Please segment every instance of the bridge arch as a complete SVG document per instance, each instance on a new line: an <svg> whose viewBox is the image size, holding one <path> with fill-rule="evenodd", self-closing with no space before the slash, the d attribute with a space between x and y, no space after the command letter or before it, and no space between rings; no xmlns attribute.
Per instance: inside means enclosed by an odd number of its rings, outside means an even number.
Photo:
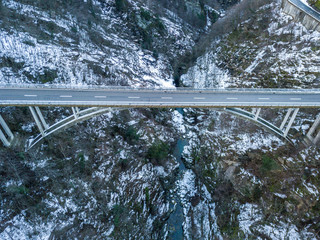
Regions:
<svg viewBox="0 0 320 240"><path fill-rule="evenodd" d="M30 143L29 141L29 146L27 146L27 150L31 149L32 148L38 144L46 138L54 133L58 132L73 126L80 122L87 120L96 116L98 116L110 111L110 108L105 108L93 107L91 108L86 109L79 111L74 111L74 114L69 116L50 126L46 129L40 134L35 137Z"/></svg>
<svg viewBox="0 0 320 240"><path fill-rule="evenodd" d="M84 121L103 114L111 110L111 108L105 108L93 107L87 109L76 111L73 107L73 113L75 114L69 116L50 126L44 130L31 141L27 147L27 151L34 147L46 138L51 135L58 132L73 126L80 122ZM282 139L289 142L289 143L293 144L292 140L286 135L284 131L270 122L262 118L251 112L249 112L240 108L224 108L223 110L225 112L244 119L249 120L255 124L260 126L269 131L275 134ZM123 108L117 108L120 109L125 109Z"/></svg>
<svg viewBox="0 0 320 240"><path fill-rule="evenodd" d="M275 134L282 139L286 140L287 141L292 144L293 144L293 142L286 134L285 136L285 132L270 122L260 117L256 117L256 115L252 113L242 109L238 108L226 108L225 111L226 112L241 118L243 118L252 122L257 125L259 125L270 132L274 133Z"/></svg>

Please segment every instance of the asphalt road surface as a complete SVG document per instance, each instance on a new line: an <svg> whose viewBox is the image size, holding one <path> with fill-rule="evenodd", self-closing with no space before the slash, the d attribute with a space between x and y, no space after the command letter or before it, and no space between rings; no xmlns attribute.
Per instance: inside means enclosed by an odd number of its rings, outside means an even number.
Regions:
<svg viewBox="0 0 320 240"><path fill-rule="evenodd" d="M313 90L300 92L287 90L280 91L278 90L274 91L259 89L250 89L250 91L224 90L155 90L105 89L88 90L70 89L32 88L4 88L0 87L0 106L82 106L113 107L247 107L320 107L320 91Z"/></svg>

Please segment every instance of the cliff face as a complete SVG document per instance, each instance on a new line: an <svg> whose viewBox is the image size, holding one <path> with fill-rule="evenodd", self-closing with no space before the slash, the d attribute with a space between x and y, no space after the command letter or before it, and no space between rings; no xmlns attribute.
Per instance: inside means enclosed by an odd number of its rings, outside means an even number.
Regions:
<svg viewBox="0 0 320 240"><path fill-rule="evenodd" d="M162 239L243 239L258 238L283 239L287 238L300 239L317 238L319 231L319 148L310 148L300 151L252 124L219 111L200 109L112 109L106 114L81 123L48 139L32 151L24 152L25 143L38 132L27 108L8 108L0 110L13 131L19 133L15 147L10 149L0 146L0 206L0 239ZM182 84L195 87L317 87L319 83L319 34L306 29L281 12L279 1L244 1L231 8L238 1L226 1L117 0L113 1L83 0L53 1L1 0L0 5L0 83L40 83L126 85L134 87L173 86L179 75ZM306 131L317 113L313 111L300 111L292 133L297 138ZM72 114L71 108L42 108L43 113L49 124ZM265 110L261 114L279 124L285 111Z"/></svg>

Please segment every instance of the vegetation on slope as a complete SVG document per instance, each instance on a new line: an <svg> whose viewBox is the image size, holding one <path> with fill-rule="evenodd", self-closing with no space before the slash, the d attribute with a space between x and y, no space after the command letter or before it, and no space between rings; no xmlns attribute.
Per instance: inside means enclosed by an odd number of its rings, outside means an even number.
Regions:
<svg viewBox="0 0 320 240"><path fill-rule="evenodd" d="M21 133L14 149L10 150L0 147L1 182L7 182L0 187L1 221L1 230L10 229L10 221L29 223L36 231L28 233L31 238L46 229L53 238L110 238L118 239L137 238L152 239L163 238L166 232L165 226L171 211L168 200L176 178L176 163L172 157L172 148L178 135L170 117L171 110L146 109L142 110L126 110L103 116L81 124L49 139L33 152L23 153L26 137L38 133L27 108L1 110L13 131ZM270 226L277 230L277 225L284 222L296 226L298 230L319 234L319 224L320 208L318 196L310 191L317 193L319 184L319 155L316 148L305 151L299 156L296 150L287 145L280 147L275 143L253 150L234 150L231 145L241 141L242 125L249 132L257 132L262 135L258 139L248 133L252 142L271 137L246 122L233 120L225 116L218 120L213 112L205 110L187 111L183 124L194 134L190 139L190 156L185 156L186 167L195 173L196 193L187 196L186 202L191 206L185 218L190 218L192 227L184 230L193 238L204 236L213 238L218 232L207 233L199 221L203 209L212 204L217 220L210 215L210 226L216 221L222 236L227 239L241 239L259 236L266 239L271 236L262 231L263 227ZM270 9L258 9L266 1L243 1L230 14L213 25L209 39L187 55L173 62L177 78L199 57L217 36L221 40L218 51L222 67L229 70L233 77L244 76L255 77L265 69L259 68L249 74L245 71L257 54L257 46L262 47L268 41L278 41L278 37L267 33L267 28L272 22ZM3 28L10 32L10 25L22 32L27 31L41 41L57 44L61 39L56 39L58 33L71 38L75 43L61 42L67 47L77 46L82 30L86 30L91 41L102 49L107 46L116 48L111 41L103 38L95 28L105 21L100 18L100 10L88 0L85 4L81 1L20 1L26 4L33 4L54 16L65 8L79 18L67 32L52 21L39 21L37 27L32 19L1 6L2 15L1 22ZM155 58L161 51L165 53L172 44L161 14L152 9L153 0L150 6L131 5L133 1L117 0L106 6L116 11L117 18L126 22L125 26L115 25L116 29L141 47L153 52ZM199 1L199 14L191 15L185 14L188 10L187 1L160 1L176 13L195 28L203 28L207 22L203 17L203 1ZM265 81L257 81L256 86L296 86L301 83L285 78L282 69L279 74L270 75ZM245 231L240 224L243 208L247 203L260 209L255 222L250 227L251 231ZM10 68L19 73L25 63L6 57L1 60L1 67ZM47 120L53 123L58 115L71 115L71 110L55 109L44 110ZM99 76L108 77L109 68L102 68L93 64L92 68ZM297 37L292 33L279 36L286 45ZM309 42L312 53L319 51L318 44ZM208 200L204 187L208 190L212 202ZM24 19L19 25L17 19ZM162 43L166 43L164 47L158 48ZM50 73L44 78L50 80ZM239 25L243 20L249 20ZM228 130L219 132L223 128Z"/></svg>
<svg viewBox="0 0 320 240"><path fill-rule="evenodd" d="M308 0L308 1L310 5L315 7L316 9L320 11L320 0Z"/></svg>

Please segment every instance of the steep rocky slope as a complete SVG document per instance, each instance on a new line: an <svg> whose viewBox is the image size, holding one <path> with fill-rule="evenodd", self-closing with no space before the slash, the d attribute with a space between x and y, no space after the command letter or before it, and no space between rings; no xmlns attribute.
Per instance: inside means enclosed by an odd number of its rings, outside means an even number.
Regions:
<svg viewBox="0 0 320 240"><path fill-rule="evenodd" d="M8 1L1 1L1 41L0 45L1 59L1 82L22 82L86 84L127 85L134 86L149 86L153 85L172 86L172 67L170 62L179 54L183 54L191 48L198 37L218 16L219 12L200 1L181 1L180 5L171 4L171 1L167 1L168 8L164 8L165 1L129 1L125 0L109 1L31 1Z"/></svg>
<svg viewBox="0 0 320 240"><path fill-rule="evenodd" d="M262 239L317 239L319 231L319 150L317 146L303 150L286 143L251 124L219 112L187 110L186 114L192 120L186 119L186 128L189 128L189 146L184 150L184 155L191 167L213 195L216 205L217 223L224 237L247 239L258 237ZM293 22L291 18L281 12L280 1L275 1L262 7L249 19L241 23L229 34L224 35L212 44L212 49L197 59L196 63L181 79L184 85L196 87L263 87L318 88L320 77L320 33L307 31L301 24ZM295 122L292 133L296 140L301 140L302 133L306 134L312 123L309 119L314 119L318 112L314 110L301 110ZM262 110L262 116L279 126L284 113L280 110ZM214 148L214 154L210 153Z"/></svg>
<svg viewBox="0 0 320 240"><path fill-rule="evenodd" d="M26 108L2 108L1 112L14 132L19 132L13 149L1 148L1 238L34 239L63 238L108 238L113 239L136 238L164 238L173 232L167 223L170 213L175 209L171 202L170 190L176 180L177 164L172 154L178 136L176 128L177 112L151 109L143 110L112 110L107 114L84 123L52 138L34 151L24 152L28 136L37 134L37 130ZM229 3L220 5L218 1L213 3L217 11L209 5L195 1L179 1L177 6L176 1L88 1L0 1L1 47L1 83L92 84L142 86L173 86L173 58L190 50L201 33L205 32L218 15ZM42 111L50 124L71 113L69 109L49 108Z"/></svg>

